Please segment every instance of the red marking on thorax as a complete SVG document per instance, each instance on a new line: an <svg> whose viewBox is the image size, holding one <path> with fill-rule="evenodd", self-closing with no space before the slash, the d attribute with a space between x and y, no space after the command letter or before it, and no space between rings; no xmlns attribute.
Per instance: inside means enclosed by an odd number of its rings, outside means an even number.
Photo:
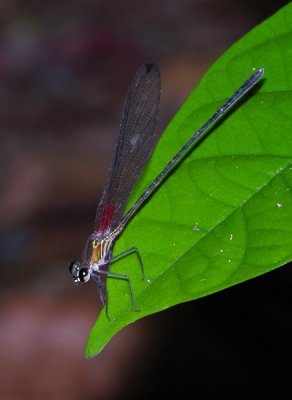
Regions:
<svg viewBox="0 0 292 400"><path fill-rule="evenodd" d="M96 227L97 232L103 232L107 230L111 225L114 215L115 215L116 207L114 204L109 204L104 207L101 218Z"/></svg>

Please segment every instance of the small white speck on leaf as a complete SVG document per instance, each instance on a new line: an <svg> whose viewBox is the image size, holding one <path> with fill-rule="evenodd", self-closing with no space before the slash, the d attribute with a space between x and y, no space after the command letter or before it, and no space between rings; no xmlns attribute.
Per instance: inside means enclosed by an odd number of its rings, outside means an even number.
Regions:
<svg viewBox="0 0 292 400"><path fill-rule="evenodd" d="M200 282L204 284L204 285L206 289L206 280L207 279L204 278L200 279Z"/></svg>

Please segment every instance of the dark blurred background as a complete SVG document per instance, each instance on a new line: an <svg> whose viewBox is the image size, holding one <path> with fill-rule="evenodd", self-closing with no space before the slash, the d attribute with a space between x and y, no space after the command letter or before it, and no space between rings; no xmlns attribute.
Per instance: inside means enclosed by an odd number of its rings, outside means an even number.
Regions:
<svg viewBox="0 0 292 400"><path fill-rule="evenodd" d="M84 360L83 349L90 329L99 311L99 298L93 285L77 289L73 286L68 271L68 263L73 259L79 259L87 236L91 231L97 202L110 160L114 136L130 81L139 65L148 61L155 61L161 68L163 91L159 126L162 130L207 69L223 51L253 27L279 9L286 1L177 0L161 1L52 0L48 2L33 1L1 0L0 5L0 69L1 185L0 222L1 226L0 259L1 264L0 369L0 398L6 400L40 399L45 400L143 399L171 395L198 399L219 396L226 398L250 398L271 394L283 399L292 399L291 368L291 269L286 267L201 300L181 305L138 322L119 333L97 358Z"/></svg>

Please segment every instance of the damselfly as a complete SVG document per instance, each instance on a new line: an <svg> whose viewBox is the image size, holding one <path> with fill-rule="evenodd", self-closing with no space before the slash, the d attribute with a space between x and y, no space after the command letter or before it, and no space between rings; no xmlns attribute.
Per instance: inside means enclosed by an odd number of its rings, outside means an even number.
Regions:
<svg viewBox="0 0 292 400"><path fill-rule="evenodd" d="M131 218L144 203L172 169L178 164L192 145L202 135L258 82L264 72L264 68L255 71L249 78L211 117L189 140L169 162L128 211L124 213L125 206L133 187L137 181L150 157L159 137L155 130L157 122L160 97L160 72L155 64L145 64L137 72L132 82L124 109L115 144L112 163L107 178L97 209L94 230L87 240L82 262L75 261L70 264L70 270L73 280L77 284L87 282L92 278L97 284L100 291L101 303L106 306L106 313L108 313L108 298L106 284L106 277L120 278L127 281L131 298L133 311L136 307L131 281L128 275L109 271L109 264L133 253L137 256L142 274L142 279L146 280L141 256L137 248L133 247L115 256L112 256L113 244Z"/></svg>

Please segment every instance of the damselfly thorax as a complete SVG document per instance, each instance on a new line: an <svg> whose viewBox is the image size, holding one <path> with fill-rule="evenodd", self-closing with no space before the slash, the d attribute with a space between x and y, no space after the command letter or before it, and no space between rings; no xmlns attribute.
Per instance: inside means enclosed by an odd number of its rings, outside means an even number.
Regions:
<svg viewBox="0 0 292 400"><path fill-rule="evenodd" d="M88 239L84 251L82 263L75 261L70 264L71 272L75 283L78 284L86 282L90 279L90 277L97 274L102 273L108 265L111 260L111 254L113 243L115 236L113 233L106 236L101 237L100 233L94 232Z"/></svg>
<svg viewBox="0 0 292 400"><path fill-rule="evenodd" d="M76 285L87 282L92 278L98 286L100 293L100 297L102 304L106 306L106 313L108 317L108 307L106 283L106 277L118 278L127 281L131 296L132 306L133 310L137 310L133 294L133 290L129 276L125 274L113 272L109 271L109 264L131 254L136 254L141 270L143 280L149 283L149 279L145 278L142 260L137 248L133 247L115 256L112 256L113 243L121 229L117 229L101 239L99 234L95 232L91 235L87 241L82 262L74 261L70 264L70 270L73 280Z"/></svg>

